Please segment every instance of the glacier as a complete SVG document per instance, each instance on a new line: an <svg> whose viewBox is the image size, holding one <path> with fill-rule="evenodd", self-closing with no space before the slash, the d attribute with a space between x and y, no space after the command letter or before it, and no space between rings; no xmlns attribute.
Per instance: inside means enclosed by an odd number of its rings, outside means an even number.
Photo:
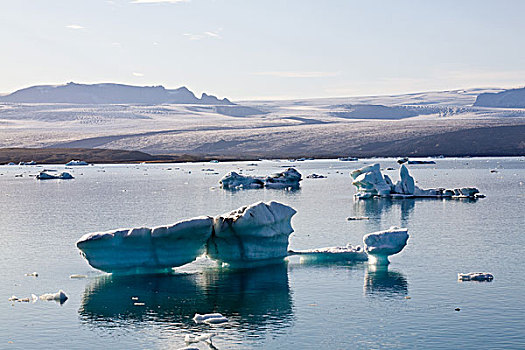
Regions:
<svg viewBox="0 0 525 350"><path fill-rule="evenodd" d="M352 184L356 187L357 191L354 197L357 199L364 199L376 197L386 197L398 199L407 198L482 198L485 196L480 194L478 189L473 187L467 187L451 189L439 188L423 189L415 185L415 180L410 174L405 164L401 164L399 172L401 178L394 184L388 175L382 175L380 168L380 164L375 164L366 166L351 172Z"/></svg>

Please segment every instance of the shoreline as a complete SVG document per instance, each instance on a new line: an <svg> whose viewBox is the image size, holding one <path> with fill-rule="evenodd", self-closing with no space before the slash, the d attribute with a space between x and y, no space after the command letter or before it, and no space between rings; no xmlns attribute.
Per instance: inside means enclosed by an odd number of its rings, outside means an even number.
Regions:
<svg viewBox="0 0 525 350"><path fill-rule="evenodd" d="M16 163L34 161L38 164L64 164L74 159L83 160L91 164L123 164L146 163L167 163L208 162L215 160L222 162L245 161L257 161L263 159L293 159L310 158L318 160L323 159L335 159L348 156L335 154L329 155L317 155L277 154L273 156L261 155L260 157L247 155L243 157L235 157L224 155L160 154L154 155L139 151L134 151L107 149L73 148L0 148L0 165L5 165L11 162ZM360 154L359 158L371 159L376 158L400 158L404 157L419 158L433 158L438 159L442 157L447 158L518 157L524 157L525 153L518 150L514 152L501 152L504 154L431 154L427 155L419 154L370 154L366 155Z"/></svg>

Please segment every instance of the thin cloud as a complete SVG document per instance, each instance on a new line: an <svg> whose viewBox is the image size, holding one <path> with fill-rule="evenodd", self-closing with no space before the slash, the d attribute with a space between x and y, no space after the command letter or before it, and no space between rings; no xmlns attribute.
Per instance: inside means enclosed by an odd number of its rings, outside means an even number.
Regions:
<svg viewBox="0 0 525 350"><path fill-rule="evenodd" d="M144 75L143 73L135 72L133 72L132 75L136 77L143 77Z"/></svg>
<svg viewBox="0 0 525 350"><path fill-rule="evenodd" d="M198 34L190 33L184 33L183 35L190 40L199 40L207 38L216 39L222 39L222 38L219 33L220 29L217 31L206 31L202 33L196 33Z"/></svg>
<svg viewBox="0 0 525 350"><path fill-rule="evenodd" d="M146 4L165 3L169 3L173 4L187 2L191 1L189 0L135 0L130 3L137 4Z"/></svg>
<svg viewBox="0 0 525 350"><path fill-rule="evenodd" d="M76 30L85 29L85 27L75 24L71 24L66 26L65 27L67 28Z"/></svg>
<svg viewBox="0 0 525 350"><path fill-rule="evenodd" d="M285 78L318 78L333 77L338 76L341 72L336 72L314 71L268 71L264 72L259 72L253 73L254 75L269 76Z"/></svg>

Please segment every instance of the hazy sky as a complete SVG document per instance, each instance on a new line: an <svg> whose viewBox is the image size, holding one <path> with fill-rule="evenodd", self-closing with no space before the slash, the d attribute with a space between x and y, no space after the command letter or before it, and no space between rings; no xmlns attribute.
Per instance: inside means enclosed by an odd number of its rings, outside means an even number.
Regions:
<svg viewBox="0 0 525 350"><path fill-rule="evenodd" d="M141 85L163 85L171 89L184 85L199 94L204 91L233 99L346 96L396 93L476 87L513 87L525 85L525 1L495 0L384 1L232 0L0 0L0 93L38 84L114 82Z"/></svg>

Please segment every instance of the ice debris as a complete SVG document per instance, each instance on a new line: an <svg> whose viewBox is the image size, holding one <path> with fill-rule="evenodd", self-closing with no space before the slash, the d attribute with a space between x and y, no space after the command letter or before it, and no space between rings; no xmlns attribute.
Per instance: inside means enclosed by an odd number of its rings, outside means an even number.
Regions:
<svg viewBox="0 0 525 350"><path fill-rule="evenodd" d="M311 174L307 176L306 177L306 178L313 179L323 179L327 177L328 176L312 173L314 174Z"/></svg>
<svg viewBox="0 0 525 350"><path fill-rule="evenodd" d="M57 301L61 303L61 304L65 302L68 298L68 297L63 290L59 290L58 292L54 293L48 293L44 294L39 297L40 300L53 301Z"/></svg>
<svg viewBox="0 0 525 350"><path fill-rule="evenodd" d="M196 313L193 319L196 323L218 324L225 323L229 321L228 319L221 314L220 313L200 314Z"/></svg>
<svg viewBox="0 0 525 350"><path fill-rule="evenodd" d="M37 272L33 272L31 273L26 273L25 276L34 277L38 277L38 273Z"/></svg>
<svg viewBox="0 0 525 350"><path fill-rule="evenodd" d="M200 217L178 222L172 225L153 228L141 228L123 229L86 234L77 242L77 246L92 267L108 272L162 272L191 262L201 255L205 253L211 258L233 266L246 267L249 263L265 264L276 259L282 259L287 256L288 238L293 231L290 221L296 211L290 207L274 201L267 203L259 202L216 217Z"/></svg>
<svg viewBox="0 0 525 350"><path fill-rule="evenodd" d="M406 166L403 163L400 168L400 180L394 184L388 175L381 173L379 164L374 164L355 170L350 174L353 180L352 184L358 188L354 198L363 199L375 197L404 198L483 198L484 196L480 194L478 188L467 187L452 189L437 188L429 189L422 189L415 185L414 178L410 175Z"/></svg>
<svg viewBox="0 0 525 350"><path fill-rule="evenodd" d="M188 344L198 343L202 341L202 342L206 342L211 343L212 339L216 334L211 333L213 334L209 334L197 335L187 334L184 339L185 343Z"/></svg>
<svg viewBox="0 0 525 350"><path fill-rule="evenodd" d="M280 189L287 188L299 188L299 183L302 179L301 175L295 168L289 168L283 172L276 173L266 177L259 177L255 176L241 175L233 171L225 175L219 182L222 188L227 189L244 189L263 188L263 187Z"/></svg>
<svg viewBox="0 0 525 350"><path fill-rule="evenodd" d="M8 301L15 302L31 302L35 303L38 299L38 298L35 294L31 294L31 297L20 298L14 295L9 298Z"/></svg>
<svg viewBox="0 0 525 350"><path fill-rule="evenodd" d="M475 272L473 273L458 273L458 281L492 281L494 277L491 273Z"/></svg>
<svg viewBox="0 0 525 350"><path fill-rule="evenodd" d="M73 274L69 276L71 280L72 279L82 279L87 278L87 275L77 274Z"/></svg>

